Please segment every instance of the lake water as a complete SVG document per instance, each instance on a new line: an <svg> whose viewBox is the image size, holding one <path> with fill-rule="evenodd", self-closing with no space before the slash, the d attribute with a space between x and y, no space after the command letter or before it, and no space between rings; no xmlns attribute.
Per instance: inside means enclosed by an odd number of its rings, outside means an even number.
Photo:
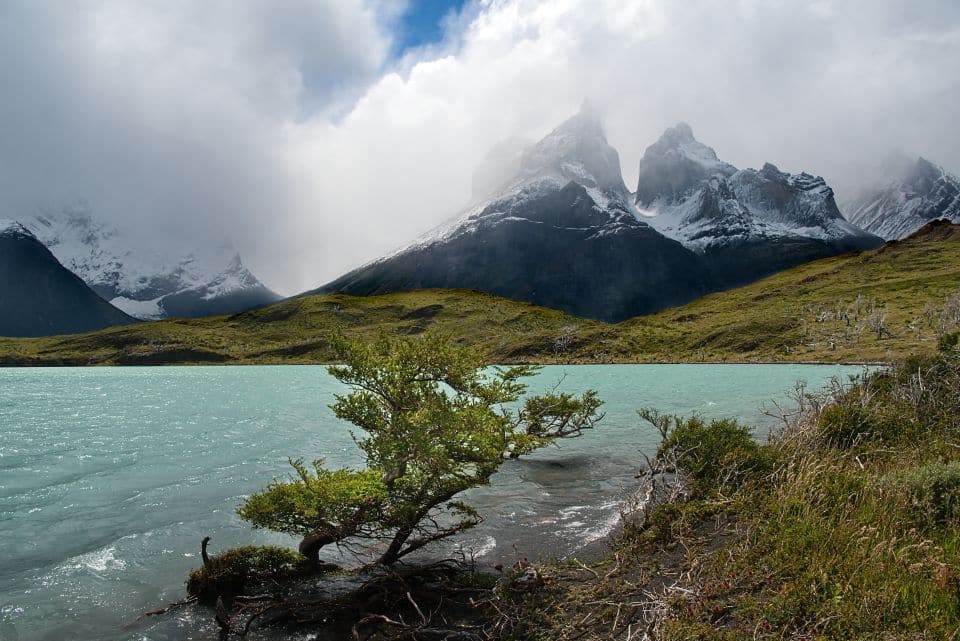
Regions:
<svg viewBox="0 0 960 641"><path fill-rule="evenodd" d="M326 458L330 467L361 463L346 426L326 407L342 387L317 366L211 367L0 369L0 641L83 639L214 639L218 636L207 612L186 608L171 616L137 621L138 614L183 597L186 572L199 565L200 538L211 535L211 551L249 543L296 544L288 537L252 529L234 514L243 497L288 472L287 457ZM531 381L530 392L543 391L559 383L563 390L598 389L607 415L594 431L523 460L507 462L490 487L474 490L469 497L488 520L458 543L485 561L512 561L518 556L563 556L606 534L616 521L618 500L633 484L642 456L655 448L656 434L637 419L635 409L651 405L665 412L739 418L762 431L773 422L759 411L762 402L785 399L798 379L817 389L831 378L863 373L860 367L783 365L611 365L546 367Z"/></svg>

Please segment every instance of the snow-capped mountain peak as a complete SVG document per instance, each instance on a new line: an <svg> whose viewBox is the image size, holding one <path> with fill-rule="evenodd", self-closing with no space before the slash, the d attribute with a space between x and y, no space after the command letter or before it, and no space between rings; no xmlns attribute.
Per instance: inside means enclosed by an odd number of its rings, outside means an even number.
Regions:
<svg viewBox="0 0 960 641"><path fill-rule="evenodd" d="M636 203L645 209L658 199L669 202L685 198L703 181L715 175L729 176L736 171L735 167L718 159L714 149L696 140L689 124L682 122L665 131L657 141L646 149L639 168L639 182L636 198Z"/></svg>
<svg viewBox="0 0 960 641"><path fill-rule="evenodd" d="M668 129L643 155L636 201L623 184L618 152L608 143L596 114L584 109L523 152L516 170L516 145L502 148L487 161L478 184L502 183L492 194L478 198L459 216L394 253L349 272L317 291L365 295L421 288L447 287L477 289L594 318L617 320L692 298L705 291L735 286L806 261L851 250L878 246L882 241L841 219L832 190L822 178L807 173L789 174L768 163L760 170L741 170L719 159L713 149L697 140L685 122ZM491 164L497 156L516 174L512 179Z"/></svg>
<svg viewBox="0 0 960 641"><path fill-rule="evenodd" d="M738 247L775 242L809 245L816 252L828 255L836 250L857 249L875 246L881 241L844 220L836 205L833 190L822 177L803 172L795 175L782 171L773 163L765 163L760 170L737 168L719 159L713 149L695 139L689 126L683 123L667 130L656 143L647 149L641 161L636 199L636 204L643 219L662 233L681 242L687 247L701 254L734 252Z"/></svg>
<svg viewBox="0 0 960 641"><path fill-rule="evenodd" d="M719 160L714 149L698 141L695 137L691 126L683 121L664 131L659 140L647 149L647 153L663 155L675 155L693 161L713 173L725 173L731 166Z"/></svg>
<svg viewBox="0 0 960 641"><path fill-rule="evenodd" d="M585 193L593 221L579 220L575 225L582 227L611 224L615 227L627 220L629 225L646 225L634 216L631 195L623 180L618 152L608 143L598 114L586 103L577 114L562 123L535 144L527 145L520 155L518 167L510 179L486 165L498 158L509 166L514 151L518 149L516 140L496 146L482 166L484 174L495 175L503 185L482 197L475 193L473 202L458 214L415 240L373 263L382 262L408 252L422 249L464 234L473 234L481 227L506 219L528 219L531 205L560 192L570 185ZM574 225L549 211L537 211L537 222L547 224ZM488 186L494 181L484 178L483 185ZM485 189L475 190L482 194Z"/></svg>
<svg viewBox="0 0 960 641"><path fill-rule="evenodd" d="M358 268L323 287L320 291L362 295L410 289L440 287L478 289L499 295L553 307L589 317L616 320L684 301L708 290L712 282L700 258L674 241L663 236L635 215L632 198L623 181L618 153L608 142L596 114L587 107L523 151L516 174L494 192L479 199L458 216L392 254ZM499 177L504 175L485 166L483 175ZM512 155L499 154L508 163Z"/></svg>
<svg viewBox="0 0 960 641"><path fill-rule="evenodd" d="M947 219L955 223L960 223L960 178L935 163L921 157L914 161L905 160L901 154L883 163L880 173L881 179L877 184L866 188L854 199L844 207L850 221L888 240L904 238L932 220Z"/></svg>
<svg viewBox="0 0 960 641"><path fill-rule="evenodd" d="M522 155L518 180L522 182L548 177L575 182L585 187L620 194L628 193L622 178L619 155L607 141L597 113L586 105L580 112L563 123L530 148Z"/></svg>
<svg viewBox="0 0 960 641"><path fill-rule="evenodd" d="M64 266L79 276L102 297L129 314L146 320L173 315L191 316L228 312L277 300L277 296L268 290L244 267L236 250L229 242L206 242L196 239L186 242L181 236L166 243L158 242L155 237L99 220L86 205L77 205L58 211L44 210L25 220L26 225L50 250ZM239 305L225 304L226 300L241 301Z"/></svg>

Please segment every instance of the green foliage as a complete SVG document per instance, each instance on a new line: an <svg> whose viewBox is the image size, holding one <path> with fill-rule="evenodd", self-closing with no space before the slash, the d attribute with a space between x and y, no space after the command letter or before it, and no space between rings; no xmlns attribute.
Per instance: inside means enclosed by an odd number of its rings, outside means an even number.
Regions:
<svg viewBox="0 0 960 641"><path fill-rule="evenodd" d="M950 332L942 335L938 341L938 350L941 352L950 352L960 349L960 332Z"/></svg>
<svg viewBox="0 0 960 641"><path fill-rule="evenodd" d="M772 472L775 458L771 450L761 447L752 437L750 431L732 419L714 420L707 423L699 416L686 418L672 417L672 424L658 450L657 457L675 458L676 462L691 478L694 494L702 496L715 492L738 488L747 481L760 478ZM660 416L661 426L664 419Z"/></svg>
<svg viewBox="0 0 960 641"><path fill-rule="evenodd" d="M279 580L292 578L305 570L304 557L286 548L274 546L245 546L231 549L211 558L209 564L190 572L187 582L187 590L189 595L198 597L201 601L212 602L219 596L230 596L242 593L245 588L268 579Z"/></svg>
<svg viewBox="0 0 960 641"><path fill-rule="evenodd" d="M335 334L329 342L342 365L331 366L328 372L352 389L348 394L338 395L331 407L337 417L359 428L352 436L367 460L363 470L327 470L319 460L309 469L299 461L292 461L296 474L286 481L277 481L248 499L237 512L256 526L302 536L301 553L315 560L321 547L333 543L349 546L358 539L370 539L386 547L378 560L387 565L429 544L476 525L481 518L474 508L454 497L469 488L485 484L506 458L525 455L559 438L574 437L595 424L601 402L592 390L578 396L558 391L526 398L518 409L513 409L527 391L521 380L537 370L528 366L487 369L485 359L471 348L458 345L440 335L429 333L420 338L398 338L382 335L370 342L352 341Z"/></svg>
<svg viewBox="0 0 960 641"><path fill-rule="evenodd" d="M699 493L690 501L660 506L648 513L643 527L627 527L618 543L615 564L593 565L594 580L581 571L565 586L556 581L544 591L554 590L528 610L537 625L525 638L573 638L587 627L588 638L625 638L638 629L664 641L754 639L758 640L953 639L960 628L960 415L960 359L951 354L913 358L851 384L848 390L834 388L826 398L803 397L808 411L757 451L776 453L776 471L759 482L742 484L736 493ZM642 411L669 444L661 452L668 460L688 449L696 453L712 451L718 461L747 441L737 430L710 447L703 423ZM847 441L859 439L857 447L843 449L824 437L820 417L822 408ZM702 479L718 479L718 469L687 458L686 465ZM654 601L660 613L650 619L651 609L628 609L625 604ZM859 417L857 407L870 415Z"/></svg>
<svg viewBox="0 0 960 641"><path fill-rule="evenodd" d="M877 420L871 411L858 404L837 405L827 406L821 414L819 421L819 429L825 440L836 448L850 448L877 435Z"/></svg>
<svg viewBox="0 0 960 641"><path fill-rule="evenodd" d="M956 520L960 513L960 460L946 463L939 462L922 465L903 473L890 475L884 479L884 486L891 490L901 492L906 495L908 508L914 519L922 525L931 526L941 525Z"/></svg>
<svg viewBox="0 0 960 641"><path fill-rule="evenodd" d="M748 486L727 518L738 521L737 535L709 558L697 558L697 595L674 600L665 639L796 638L949 638L960 626L960 535L956 526L960 515L960 452L955 445L960 419L956 410L960 361L953 356L910 358L890 369L867 377L834 396L818 417L808 415L771 445L781 451L779 469L769 484ZM677 532L677 526L660 524L659 528Z"/></svg>
<svg viewBox="0 0 960 641"><path fill-rule="evenodd" d="M252 495L238 510L239 515L256 527L272 529L303 536L315 528L317 522L340 522L359 511L361 507L386 498L386 489L379 474L372 470L357 471L345 469L331 471L324 468L322 460L315 461L310 471L301 460L291 460L290 464L297 474L287 482L276 481L270 484L264 492ZM377 516L369 511L366 515L368 520Z"/></svg>
<svg viewBox="0 0 960 641"><path fill-rule="evenodd" d="M836 394L829 405L824 408L817 422L818 432L829 446L841 449L893 445L933 436L957 432L956 417L960 411L960 362L956 354L942 353L936 356L910 356L889 370L875 372Z"/></svg>

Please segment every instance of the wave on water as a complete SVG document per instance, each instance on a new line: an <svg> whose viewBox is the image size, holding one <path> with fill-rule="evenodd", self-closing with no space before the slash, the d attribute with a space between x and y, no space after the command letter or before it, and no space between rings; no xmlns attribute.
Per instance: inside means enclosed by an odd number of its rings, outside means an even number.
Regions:
<svg viewBox="0 0 960 641"><path fill-rule="evenodd" d="M611 534L617 526L621 518L621 500L610 500L595 506L588 506L576 505L560 510L558 520L563 532L557 532L558 536L567 536L571 533L575 534L577 543L576 548L573 552L582 547L599 540Z"/></svg>
<svg viewBox="0 0 960 641"><path fill-rule="evenodd" d="M98 573L104 573L110 571L123 571L127 566L123 559L117 558L115 546L111 545L97 550L70 558L55 567L53 573L63 573L72 570L89 570Z"/></svg>
<svg viewBox="0 0 960 641"><path fill-rule="evenodd" d="M486 535L481 541L472 542L468 544L464 543L459 546L459 551L464 554L467 558L478 559L482 558L488 555L492 552L496 550L498 543L496 538L490 535Z"/></svg>

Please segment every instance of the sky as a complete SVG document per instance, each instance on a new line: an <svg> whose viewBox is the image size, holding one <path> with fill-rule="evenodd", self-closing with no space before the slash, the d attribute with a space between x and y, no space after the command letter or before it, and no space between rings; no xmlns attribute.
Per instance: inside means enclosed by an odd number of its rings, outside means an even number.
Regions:
<svg viewBox="0 0 960 641"><path fill-rule="evenodd" d="M463 8L464 0L423 0L407 3L402 12L394 36L394 51L400 54L408 50L424 46L442 41L449 19L459 15Z"/></svg>
<svg viewBox="0 0 960 641"><path fill-rule="evenodd" d="M960 97L960 2L953 0L473 0L454 2L386 0L5 0L0 3L0 219L83 202L98 216L173 242L206 234L227 236L237 245L247 266L267 285L286 295L313 288L412 239L459 212L470 198L472 172L496 143L517 136L536 140L575 112L586 98L601 114L610 143L619 150L626 185L635 187L638 160L664 129L684 120L723 159L740 167L758 167L768 161L791 171L825 175L842 201L873 176L872 169L894 149L925 157L960 172L960 139L956 115Z"/></svg>

